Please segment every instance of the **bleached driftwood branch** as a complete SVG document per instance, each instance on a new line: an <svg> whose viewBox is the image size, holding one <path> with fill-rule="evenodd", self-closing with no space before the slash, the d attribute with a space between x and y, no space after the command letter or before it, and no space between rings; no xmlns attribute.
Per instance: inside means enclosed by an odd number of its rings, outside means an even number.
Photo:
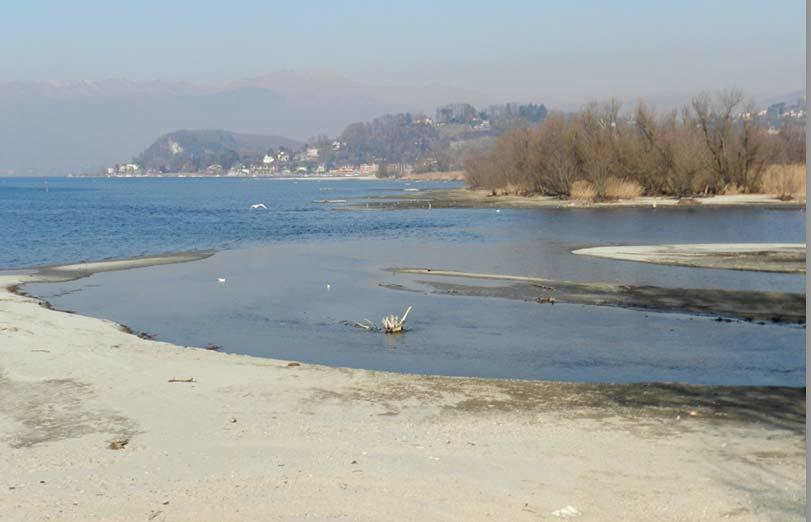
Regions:
<svg viewBox="0 0 811 522"><path fill-rule="evenodd" d="M404 327L406 319L412 308L410 305L405 312L402 318L400 318L393 314L383 318L382 322L384 329L385 333L399 333L404 331Z"/></svg>
<svg viewBox="0 0 811 522"><path fill-rule="evenodd" d="M368 319L364 319L362 322L348 323L355 327L364 329L368 331L377 332L381 331L388 334L393 333L402 333L405 329L405 321L413 306L409 306L406 310L402 318L400 318L396 315L392 314L387 316L382 319L382 329Z"/></svg>

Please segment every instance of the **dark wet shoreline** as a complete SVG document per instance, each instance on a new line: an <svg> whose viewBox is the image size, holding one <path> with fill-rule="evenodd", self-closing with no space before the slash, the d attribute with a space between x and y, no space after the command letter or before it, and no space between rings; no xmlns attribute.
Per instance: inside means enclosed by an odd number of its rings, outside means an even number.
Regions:
<svg viewBox="0 0 811 522"><path fill-rule="evenodd" d="M517 282L513 277L426 269L396 268L390 270L394 273L414 274L441 277L453 277L488 280L512 279L512 283L499 286L487 285L463 284L432 280L421 280L416 282L431 287L436 294L478 297L492 297L535 302L552 305L556 302L601 306L609 306L661 312L678 312L717 316L722 320L730 318L750 321L796 324L806 324L805 295L796 293L707 289L690 289L627 285L608 283L580 283L533 278ZM409 289L402 285L386 285L391 289L404 291Z"/></svg>

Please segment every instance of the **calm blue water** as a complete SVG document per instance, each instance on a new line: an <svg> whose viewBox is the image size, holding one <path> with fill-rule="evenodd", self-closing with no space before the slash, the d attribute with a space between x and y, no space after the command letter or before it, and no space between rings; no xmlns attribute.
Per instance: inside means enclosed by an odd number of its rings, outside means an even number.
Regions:
<svg viewBox="0 0 811 522"><path fill-rule="evenodd" d="M333 211L331 205L313 203L313 200L342 199L364 195L402 192L405 183L357 181L282 181L258 178L238 179L211 178L0 178L0 269L184 250L249 246L279 240L304 238L410 236L441 237L452 227L464 223L464 219L443 219L417 212L394 217L386 212L361 214ZM422 188L455 186L459 184L416 183L410 186ZM249 210L252 203L265 203L267 211ZM452 235L464 234L457 229Z"/></svg>
<svg viewBox="0 0 811 522"><path fill-rule="evenodd" d="M206 261L101 274L64 284L29 285L28 290L60 307L121 322L171 342L190 345L219 344L224 351L334 365L420 373L602 382L674 381L721 384L805 385L805 330L801 327L714 322L713 318L574 305L545 306L517 301L440 296L380 288L379 283L398 283L419 290L418 277L395 276L385 269L396 266L420 266L588 281L605 281L690 288L703 287L804 292L805 276L661 266L572 255L570 250L594 245L702 242L805 242L804 211L757 209L563 209L559 210L427 209L353 212L313 201L360 198L448 184L352 181L300 182L252 179L0 179L0 267L10 268L194 249L225 249ZM342 324L398 312L413 304L409 332L399 338L372 334ZM267 204L269 210L249 210L251 203Z"/></svg>
<svg viewBox="0 0 811 522"><path fill-rule="evenodd" d="M444 263L442 256L417 256L411 263L433 263L452 269L467 269L586 281L614 281L667 286L804 291L804 276L692 269L602 260L568 254L574 248L607 244L645 244L699 242L805 242L804 210L734 209L588 209L534 210L451 209L380 211L345 211L340 204L315 203L319 200L344 200L404 192L404 188L448 188L459 183L418 183L379 181L283 181L259 178L241 179L213 178L0 178L0 268L13 268L199 249L235 249L285 242L359 238L392 241L442 241L445 246L459 245L478 252L455 257L462 263ZM252 203L264 203L269 210L250 210Z"/></svg>

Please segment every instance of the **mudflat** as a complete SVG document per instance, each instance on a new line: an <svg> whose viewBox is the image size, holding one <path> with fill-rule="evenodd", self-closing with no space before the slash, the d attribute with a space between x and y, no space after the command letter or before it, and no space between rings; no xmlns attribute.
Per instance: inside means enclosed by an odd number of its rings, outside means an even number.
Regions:
<svg viewBox="0 0 811 522"><path fill-rule="evenodd" d="M475 273L437 269L419 268L391 268L390 272L428 276L435 278L416 282L432 289L434 293L448 295L502 298L550 304L558 302L670 312L681 312L717 316L722 320L731 318L749 321L804 324L806 319L805 295L799 293L727 290L704 288L675 288L633 285L600 282L586 283L523 276ZM455 279L487 281L504 281L503 285L485 284L455 283ZM399 285L382 285L395 290L409 291L414 289Z"/></svg>
<svg viewBox="0 0 811 522"><path fill-rule="evenodd" d="M38 300L4 290L0 294L0 482L0 507L4 520L287 520L305 518L473 520L552 520L575 512L580 520L805 520L805 390L800 388L691 386L674 384L605 385L431 377L327 367L234 355L140 339L111 322L47 309ZM34 274L2 276L0 287L8 288L39 277Z"/></svg>

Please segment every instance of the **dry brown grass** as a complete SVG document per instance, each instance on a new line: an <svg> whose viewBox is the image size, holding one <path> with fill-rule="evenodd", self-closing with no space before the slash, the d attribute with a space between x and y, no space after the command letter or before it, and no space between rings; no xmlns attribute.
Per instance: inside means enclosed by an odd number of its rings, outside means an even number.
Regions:
<svg viewBox="0 0 811 522"><path fill-rule="evenodd" d="M577 180L572 183L569 191L571 199L582 201L594 201L597 196L597 191L595 187L591 182L583 180Z"/></svg>
<svg viewBox="0 0 811 522"><path fill-rule="evenodd" d="M737 195L745 193L744 188L734 183L732 183L724 186L721 192L724 195Z"/></svg>
<svg viewBox="0 0 811 522"><path fill-rule="evenodd" d="M465 181L465 172L461 170L456 170L454 171L436 171L420 173L409 173L400 177L401 180L441 181Z"/></svg>
<svg viewBox="0 0 811 522"><path fill-rule="evenodd" d="M606 180L605 184L603 197L610 200L631 199L636 198L642 195L644 191L643 187L639 184L630 180L614 178L613 177Z"/></svg>
<svg viewBox="0 0 811 522"><path fill-rule="evenodd" d="M806 166L803 164L781 164L779 165L772 165L767 168L763 175L760 188L762 193L775 195L781 199L790 200L806 201Z"/></svg>
<svg viewBox="0 0 811 522"><path fill-rule="evenodd" d="M504 187L490 190L490 196L527 196L531 195L531 191L522 188L517 185L508 182L506 186Z"/></svg>

